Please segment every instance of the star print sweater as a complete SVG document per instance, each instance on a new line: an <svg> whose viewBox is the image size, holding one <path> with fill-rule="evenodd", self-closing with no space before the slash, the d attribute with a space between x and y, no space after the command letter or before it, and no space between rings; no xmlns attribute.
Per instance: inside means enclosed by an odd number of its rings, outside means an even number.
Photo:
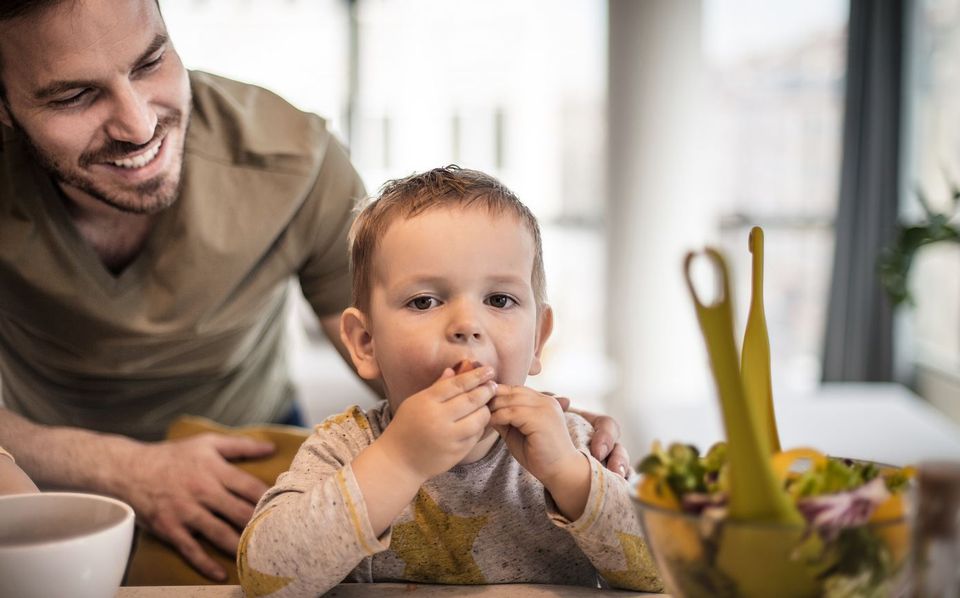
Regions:
<svg viewBox="0 0 960 598"><path fill-rule="evenodd" d="M413 582L457 584L534 583L616 587L644 591L661 591L662 585L645 544L626 481L589 456L588 443L592 427L579 416L567 414L568 429L575 445L591 460L591 484L587 505L580 519L572 522L560 514L543 485L514 459L501 439L481 461L458 466L429 480L383 535L374 536L362 494L351 469L351 461L380 435L390 420L390 410L385 402L366 413L356 406L321 423L300 449L290 468L260 500L240 543L237 560L242 587L248 596L317 596L341 582Z"/></svg>

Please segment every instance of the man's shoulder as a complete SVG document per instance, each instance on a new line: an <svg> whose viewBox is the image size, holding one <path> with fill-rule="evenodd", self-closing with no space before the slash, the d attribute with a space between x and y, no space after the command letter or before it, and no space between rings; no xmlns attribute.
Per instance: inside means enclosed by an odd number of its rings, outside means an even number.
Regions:
<svg viewBox="0 0 960 598"><path fill-rule="evenodd" d="M185 151L188 155L244 167L286 171L292 174L315 172L322 159L331 137L324 119L314 114L301 111L275 93L258 86L199 71L190 71L193 106Z"/></svg>

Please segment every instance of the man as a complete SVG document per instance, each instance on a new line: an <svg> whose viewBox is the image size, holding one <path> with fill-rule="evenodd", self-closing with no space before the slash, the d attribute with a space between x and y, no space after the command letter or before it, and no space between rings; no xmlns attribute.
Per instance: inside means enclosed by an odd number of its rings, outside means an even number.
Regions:
<svg viewBox="0 0 960 598"><path fill-rule="evenodd" d="M119 497L134 506L141 524L174 546L196 568L211 579L225 580L225 571L198 544L200 536L230 554L236 550L239 534L267 486L229 461L270 455L273 446L247 438L205 434L174 442L158 442L174 417L192 412L230 425L287 420L294 405L284 356L283 319L289 277L296 276L325 333L342 352L338 328L339 312L350 303L346 239L355 200L364 194L362 182L320 118L298 112L268 91L185 69L171 43L155 0L6 0L0 7L0 371L5 409L0 409L0 441L40 487L78 488ZM618 433L612 419L600 418L594 444L604 457ZM608 467L626 466L626 455L617 447Z"/></svg>

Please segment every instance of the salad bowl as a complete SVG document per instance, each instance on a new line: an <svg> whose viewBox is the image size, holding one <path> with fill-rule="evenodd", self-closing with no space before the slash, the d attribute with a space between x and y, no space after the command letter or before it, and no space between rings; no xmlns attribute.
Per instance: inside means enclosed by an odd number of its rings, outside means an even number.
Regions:
<svg viewBox="0 0 960 598"><path fill-rule="evenodd" d="M712 467L709 461L725 448L720 444L701 459L691 446L673 445L666 451L656 449L640 465L648 472L635 484L634 503L651 551L668 592L676 597L831 596L896 596L905 592L909 531L904 502L910 471L867 462L818 456L807 471L790 471L783 487L804 518L801 524L772 521L739 520L731 517L726 504L722 464ZM678 455L688 454L686 466ZM819 455L804 449L801 453Z"/></svg>

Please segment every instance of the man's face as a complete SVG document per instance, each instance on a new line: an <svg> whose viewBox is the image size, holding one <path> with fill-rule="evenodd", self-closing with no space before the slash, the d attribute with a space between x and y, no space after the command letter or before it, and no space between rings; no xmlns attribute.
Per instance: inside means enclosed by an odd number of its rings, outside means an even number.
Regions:
<svg viewBox="0 0 960 598"><path fill-rule="evenodd" d="M0 24L0 76L7 95L0 109L0 121L23 132L37 160L55 178L68 197L89 196L122 211L149 214L166 208L176 200L180 182L183 148L190 107L190 92L187 74L168 37L155 0L65 0L46 10Z"/></svg>
<svg viewBox="0 0 960 598"><path fill-rule="evenodd" d="M368 317L374 355L392 405L395 409L402 400L434 383L446 367L453 367L464 359L495 368L497 382L513 385L523 384L527 375L540 372L539 354L550 330L537 308L531 280L535 251L532 235L513 214L490 214L485 208L436 208L409 219L398 218L388 228L376 250L373 263L371 296Z"/></svg>

